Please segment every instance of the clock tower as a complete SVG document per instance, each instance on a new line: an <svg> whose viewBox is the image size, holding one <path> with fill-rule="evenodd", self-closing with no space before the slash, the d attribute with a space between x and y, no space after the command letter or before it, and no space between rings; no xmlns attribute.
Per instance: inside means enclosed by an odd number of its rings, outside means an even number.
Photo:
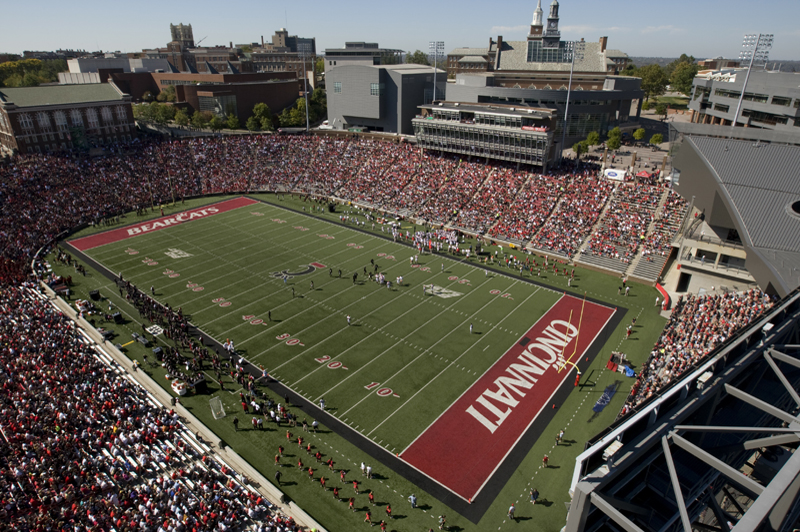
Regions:
<svg viewBox="0 0 800 532"><path fill-rule="evenodd" d="M541 0L538 0L537 8L534 12L533 18L530 29L530 32L528 36L528 40L541 39L543 32L543 11L541 5Z"/></svg>
<svg viewBox="0 0 800 532"><path fill-rule="evenodd" d="M543 40L543 48L558 48L560 40L560 32L558 28L559 17L558 13L559 5L558 0L553 0L551 4L546 26L544 31Z"/></svg>

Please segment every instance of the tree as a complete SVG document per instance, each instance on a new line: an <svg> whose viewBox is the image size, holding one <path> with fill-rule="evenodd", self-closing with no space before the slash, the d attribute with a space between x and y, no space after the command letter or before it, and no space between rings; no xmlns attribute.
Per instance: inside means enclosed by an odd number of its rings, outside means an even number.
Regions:
<svg viewBox="0 0 800 532"><path fill-rule="evenodd" d="M225 122L218 116L214 115L209 122L209 126L212 131L217 132L221 130L225 126Z"/></svg>
<svg viewBox="0 0 800 532"><path fill-rule="evenodd" d="M667 65L664 69L666 75L669 79L678 67L683 64L695 64L695 59L693 56L689 56L684 53L678 58Z"/></svg>
<svg viewBox="0 0 800 532"><path fill-rule="evenodd" d="M324 58L320 57L317 57L315 63L315 73L316 75L320 75L324 73Z"/></svg>
<svg viewBox="0 0 800 532"><path fill-rule="evenodd" d="M620 137L614 136L609 136L609 137L606 142L606 145L609 150L616 150L620 148L621 144L621 135Z"/></svg>
<svg viewBox="0 0 800 532"><path fill-rule="evenodd" d="M614 138L621 139L622 135L622 133L619 127L616 127L609 131L607 135L609 139Z"/></svg>
<svg viewBox="0 0 800 532"><path fill-rule="evenodd" d="M160 102L175 102L177 98L176 95L176 90L174 85L170 85L165 88L158 94L157 99Z"/></svg>
<svg viewBox="0 0 800 532"><path fill-rule="evenodd" d="M593 131L588 134L585 142L586 142L587 147L595 146L600 144L600 136L599 132Z"/></svg>
<svg viewBox="0 0 800 532"><path fill-rule="evenodd" d="M579 159L581 154L587 152L588 148L587 141L581 141L573 144L572 148L576 155L576 160Z"/></svg>
<svg viewBox="0 0 800 532"><path fill-rule="evenodd" d="M647 111L651 109L651 103L648 101L644 101L642 104L642 110Z"/></svg>
<svg viewBox="0 0 800 532"><path fill-rule="evenodd" d="M240 129L240 122L238 118L235 114L231 113L227 115L226 124L227 128L233 130Z"/></svg>
<svg viewBox="0 0 800 532"><path fill-rule="evenodd" d="M253 109L253 116L258 121L259 129L266 131L270 131L273 129L272 124L272 113L269 107L264 103L257 103Z"/></svg>
<svg viewBox="0 0 800 532"><path fill-rule="evenodd" d="M192 126L196 128L201 129L205 127L207 123L205 116L199 111L195 111L192 116L191 121Z"/></svg>
<svg viewBox="0 0 800 532"><path fill-rule="evenodd" d="M662 68L657 64L651 64L639 69L638 74L642 81L641 87L644 92L648 101L651 97L660 95L665 92L668 81L668 77Z"/></svg>
<svg viewBox="0 0 800 532"><path fill-rule="evenodd" d="M412 64L431 65L426 54L419 50L417 50L414 52L406 55L406 63Z"/></svg>
<svg viewBox="0 0 800 532"><path fill-rule="evenodd" d="M656 114L661 116L666 117L666 116L668 112L668 107L666 103L658 103L656 106Z"/></svg>
<svg viewBox="0 0 800 532"><path fill-rule="evenodd" d="M149 105L151 119L159 124L165 124L173 119L175 114L175 110L173 106L160 103L154 102Z"/></svg>
<svg viewBox="0 0 800 532"><path fill-rule="evenodd" d="M155 99L154 95L150 91L146 91L142 96L142 100L149 103L154 101Z"/></svg>
<svg viewBox="0 0 800 532"><path fill-rule="evenodd" d="M189 123L189 117L185 110L179 109L175 114L174 120L177 125L186 127Z"/></svg>
<svg viewBox="0 0 800 532"><path fill-rule="evenodd" d="M646 132L644 128L637 128L633 133L633 138L637 141L641 141L644 137L646 133Z"/></svg>
<svg viewBox="0 0 800 532"><path fill-rule="evenodd" d="M653 135L649 141L651 145L656 146L660 145L663 141L663 135L659 133Z"/></svg>
<svg viewBox="0 0 800 532"><path fill-rule="evenodd" d="M247 119L245 126L250 131L259 131L260 129L260 123L258 119L254 116L252 116Z"/></svg>
<svg viewBox="0 0 800 532"><path fill-rule="evenodd" d="M670 77L670 84L673 89L687 96L691 94L693 80L699 71L699 65L693 63L680 63L673 71Z"/></svg>
<svg viewBox="0 0 800 532"><path fill-rule="evenodd" d="M620 75L634 77L640 77L638 73L638 69L633 63L629 63L621 72L620 70Z"/></svg>

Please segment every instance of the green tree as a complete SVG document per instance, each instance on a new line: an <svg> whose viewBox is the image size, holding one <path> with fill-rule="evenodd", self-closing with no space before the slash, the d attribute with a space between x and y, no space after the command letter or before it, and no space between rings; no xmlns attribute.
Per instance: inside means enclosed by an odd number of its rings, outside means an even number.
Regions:
<svg viewBox="0 0 800 532"><path fill-rule="evenodd" d="M622 133L619 127L616 127L609 131L607 135L609 139L614 138L621 139L622 137Z"/></svg>
<svg viewBox="0 0 800 532"><path fill-rule="evenodd" d="M606 142L606 145L609 150L616 150L620 148L621 144L621 137L613 136L614 137L610 136L609 137Z"/></svg>
<svg viewBox="0 0 800 532"><path fill-rule="evenodd" d="M175 115L175 109L173 106L161 103L154 102L149 105L149 115L153 121L159 124L165 124L173 119Z"/></svg>
<svg viewBox="0 0 800 532"><path fill-rule="evenodd" d="M687 64L695 64L695 58L684 53L677 59L668 64L664 69L665 73L670 79L674 72L680 65Z"/></svg>
<svg viewBox="0 0 800 532"><path fill-rule="evenodd" d="M659 133L653 135L649 141L651 145L657 146L663 143L663 135Z"/></svg>
<svg viewBox="0 0 800 532"><path fill-rule="evenodd" d="M177 98L176 95L176 90L174 85L170 85L165 88L158 94L157 99L160 102L175 102Z"/></svg>
<svg viewBox="0 0 800 532"><path fill-rule="evenodd" d="M10 61L0 64L0 86L12 87L31 86L35 86L42 83L55 82L58 80L58 73L66 71L67 67L66 61L62 60L52 60L42 61L35 59L23 59L25 60Z"/></svg>
<svg viewBox="0 0 800 532"><path fill-rule="evenodd" d="M259 131L260 129L260 123L258 119L254 116L250 116L247 120L245 125L248 130L251 131Z"/></svg>
<svg viewBox="0 0 800 532"><path fill-rule="evenodd" d="M661 95L665 92L668 81L668 77L662 68L657 64L652 64L638 69L638 75L642 80L641 87L645 94L645 96L648 100L652 97Z"/></svg>
<svg viewBox="0 0 800 532"><path fill-rule="evenodd" d="M580 155L588 151L588 145L586 140L573 144L572 149L576 154L576 160L580 158Z"/></svg>
<svg viewBox="0 0 800 532"><path fill-rule="evenodd" d="M660 116L666 117L666 116L668 112L668 107L666 103L658 103L656 106L656 114Z"/></svg>
<svg viewBox="0 0 800 532"><path fill-rule="evenodd" d="M637 128L633 133L633 138L637 141L641 141L644 137L646 133L646 132L644 128Z"/></svg>
<svg viewBox="0 0 800 532"><path fill-rule="evenodd" d="M155 98L151 91L146 91L142 96L142 100L148 103L152 102L156 99Z"/></svg>
<svg viewBox="0 0 800 532"><path fill-rule="evenodd" d="M184 127L188 125L190 120L188 115L185 110L181 109L176 111L174 118L175 123L180 126L184 126Z"/></svg>
<svg viewBox="0 0 800 532"><path fill-rule="evenodd" d="M231 113L227 115L226 124L227 128L233 130L240 129L240 122L238 118L235 114Z"/></svg>
<svg viewBox="0 0 800 532"><path fill-rule="evenodd" d="M417 50L414 52L406 55L406 63L412 64L431 65L426 54L419 50Z"/></svg>
<svg viewBox="0 0 800 532"><path fill-rule="evenodd" d="M680 63L673 71L670 77L670 84L673 90L677 91L687 96L691 94L693 80L699 71L699 66L693 62L691 63Z"/></svg>
<svg viewBox="0 0 800 532"><path fill-rule="evenodd" d="M273 129L272 124L272 113L269 107L264 103L257 103L253 109L253 116L258 121L259 129L266 131L270 131Z"/></svg>
<svg viewBox="0 0 800 532"><path fill-rule="evenodd" d="M638 69L633 63L629 63L621 72L620 70L620 75L634 77L640 77L638 73Z"/></svg>
<svg viewBox="0 0 800 532"><path fill-rule="evenodd" d="M642 103L642 110L647 111L651 109L651 103L647 100Z"/></svg>
<svg viewBox="0 0 800 532"><path fill-rule="evenodd" d="M205 116L199 111L195 111L192 116L191 121L192 126L196 128L201 129L205 127L207 123Z"/></svg>
<svg viewBox="0 0 800 532"><path fill-rule="evenodd" d="M209 126L212 131L217 132L225 127L225 122L218 116L214 115L209 122Z"/></svg>
<svg viewBox="0 0 800 532"><path fill-rule="evenodd" d="M324 73L324 58L320 57L317 57L315 61L315 73L316 75L320 75Z"/></svg>
<svg viewBox="0 0 800 532"><path fill-rule="evenodd" d="M586 142L587 147L595 146L600 144L600 136L599 132L593 131L587 135Z"/></svg>

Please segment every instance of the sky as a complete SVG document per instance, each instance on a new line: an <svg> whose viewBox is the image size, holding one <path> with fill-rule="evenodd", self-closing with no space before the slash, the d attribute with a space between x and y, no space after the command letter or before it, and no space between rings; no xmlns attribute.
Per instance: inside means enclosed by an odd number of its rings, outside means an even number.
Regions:
<svg viewBox="0 0 800 532"><path fill-rule="evenodd" d="M7 2L2 11L5 22L0 33L0 52L20 53L25 50L76 49L133 52L165 45L170 40L169 23L192 24L195 41L205 38L201 45L221 45L260 42L262 34L267 42L277 28L286 27L291 35L316 38L318 54L326 48L342 47L345 41L377 42L384 48L427 51L429 41L444 41L446 52L460 46L483 47L500 34L506 40L525 40L537 1L503 0L492 2L472 0L406 0L399 2L354 0L286 2L240 0L232 3L206 0L175 2L141 0L134 2L79 0L70 3L40 0L33 6L23 2ZM775 37L769 61L800 60L800 28L796 25L800 11L799 0L674 0L665 3L648 0L561 0L560 5L560 25L562 39L596 41L602 36L609 36L608 46L633 56L678 57L682 52L700 59L720 56L738 58L744 33L773 33ZM542 0L546 18L552 0Z"/></svg>

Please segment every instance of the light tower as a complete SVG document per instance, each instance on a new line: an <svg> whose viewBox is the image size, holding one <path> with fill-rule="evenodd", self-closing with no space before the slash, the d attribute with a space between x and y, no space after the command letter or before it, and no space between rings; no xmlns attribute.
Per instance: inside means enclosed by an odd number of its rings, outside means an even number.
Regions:
<svg viewBox="0 0 800 532"><path fill-rule="evenodd" d="M434 82L432 103L436 101L437 87L437 79L438 63L439 57L443 55L445 45L443 41L429 41L429 52L433 59L434 73Z"/></svg>
<svg viewBox="0 0 800 532"><path fill-rule="evenodd" d="M749 59L749 64L741 94L739 98L736 111L732 121L732 128L735 128L737 123L750 74L755 60L763 60L766 66L768 55L773 43L773 34L746 34L744 38L739 58L744 61Z"/></svg>

